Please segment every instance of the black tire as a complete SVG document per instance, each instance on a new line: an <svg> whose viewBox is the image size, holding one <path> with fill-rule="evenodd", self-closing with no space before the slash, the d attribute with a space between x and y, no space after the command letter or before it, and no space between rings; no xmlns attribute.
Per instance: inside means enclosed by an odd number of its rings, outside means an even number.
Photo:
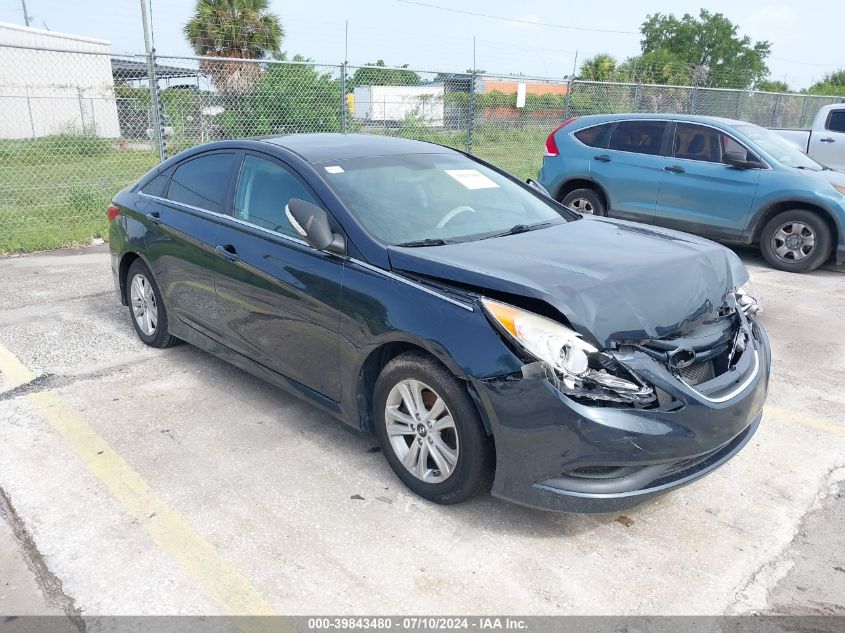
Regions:
<svg viewBox="0 0 845 633"><path fill-rule="evenodd" d="M168 317L164 301L157 283L152 273L144 262L140 259L136 259L129 267L125 282L126 295L131 321L136 332L141 341L150 346L158 348L166 348L177 344L180 340L170 334L168 328ZM135 316L135 309L132 298L132 285L136 276L140 276L148 283L154 298L154 306L157 316L155 327L151 334L143 331Z"/></svg>
<svg viewBox="0 0 845 633"><path fill-rule="evenodd" d="M764 257L771 266L780 270L791 272L805 272L813 270L822 265L830 256L833 245L833 232L830 226L818 213L804 209L792 209L778 214L769 220L763 229L760 240L760 248ZM782 248L784 243L781 237L792 231L801 238L801 246L795 250L778 253L778 247ZM814 244L811 248L806 246L803 241L811 234L814 239ZM804 225L805 231L796 231L795 225ZM782 233L780 229L785 229L788 233ZM800 258L806 248L806 253Z"/></svg>
<svg viewBox="0 0 845 633"><path fill-rule="evenodd" d="M495 465L495 457L492 438L487 434L475 405L465 388L444 366L426 354L418 352L407 352L396 357L385 366L376 382L373 401L375 431L386 459L396 474L408 488L421 497L440 504L456 504L490 488ZM394 387L409 379L422 382L442 398L453 421L458 447L456 462L450 474L443 481L432 483L420 479L403 465L390 440L387 431L386 408L389 396ZM412 443L423 440L412 436L401 441ZM428 456L428 463L434 467L434 457ZM434 473L441 473L435 468Z"/></svg>
<svg viewBox="0 0 845 633"><path fill-rule="evenodd" d="M564 196L560 202L568 208L579 213L600 216L607 216L607 210L604 203L598 193L592 189L582 188L573 191Z"/></svg>

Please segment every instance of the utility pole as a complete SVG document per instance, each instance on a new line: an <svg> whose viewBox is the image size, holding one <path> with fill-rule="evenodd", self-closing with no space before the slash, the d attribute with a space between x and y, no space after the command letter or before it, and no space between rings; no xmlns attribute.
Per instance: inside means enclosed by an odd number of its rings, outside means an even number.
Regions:
<svg viewBox="0 0 845 633"><path fill-rule="evenodd" d="M23 11L25 23L25 24L28 28L30 25L31 20L27 10L26 1L27 0L21 0L22 4Z"/></svg>
<svg viewBox="0 0 845 633"><path fill-rule="evenodd" d="M140 0L145 47L148 69L148 80L150 88L150 92L153 135L157 141L160 160L162 163L165 159L165 154L164 141L160 124L158 92L154 66L153 51L150 46L150 39L146 0Z"/></svg>

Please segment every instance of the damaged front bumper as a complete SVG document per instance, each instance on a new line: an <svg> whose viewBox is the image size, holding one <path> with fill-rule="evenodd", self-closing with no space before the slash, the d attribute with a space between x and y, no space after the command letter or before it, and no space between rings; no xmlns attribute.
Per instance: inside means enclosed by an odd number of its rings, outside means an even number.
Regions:
<svg viewBox="0 0 845 633"><path fill-rule="evenodd" d="M561 391L559 382L540 371L483 380L471 379L471 384L495 439L497 464L493 495L539 509L572 512L609 512L629 508L651 497L686 484L714 470L735 455L750 439L760 422L767 391L770 368L769 341L763 327L753 321L753 340L731 371L713 377L705 376L698 382L682 378L644 349L630 349L624 353L624 364L661 394L660 402L648 409L629 406L603 406L571 398Z"/></svg>

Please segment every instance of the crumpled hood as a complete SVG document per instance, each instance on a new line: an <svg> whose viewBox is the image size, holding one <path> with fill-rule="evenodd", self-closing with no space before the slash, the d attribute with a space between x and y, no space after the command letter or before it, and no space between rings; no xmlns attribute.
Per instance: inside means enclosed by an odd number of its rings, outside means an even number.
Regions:
<svg viewBox="0 0 845 633"><path fill-rule="evenodd" d="M390 247L389 257L394 270L491 290L543 300L561 312L576 330L593 342L606 347L613 341L631 341L664 336L693 329L722 304L727 291L745 283L748 277L745 267L733 252L711 241L675 231L604 218L586 217L576 221L511 236L433 247L412 248Z"/></svg>

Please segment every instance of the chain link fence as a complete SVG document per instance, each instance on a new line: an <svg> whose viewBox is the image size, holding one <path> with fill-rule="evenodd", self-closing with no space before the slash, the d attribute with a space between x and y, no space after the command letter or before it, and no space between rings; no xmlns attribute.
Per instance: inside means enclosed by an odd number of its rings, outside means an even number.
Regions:
<svg viewBox="0 0 845 633"><path fill-rule="evenodd" d="M523 178L537 175L547 134L566 117L598 113L645 112L678 112L727 116L770 126L807 126L820 106L838 100L834 98L687 87L557 80L549 78L318 63L300 58L262 61L207 57L116 55L92 45L82 50L52 49L0 44L0 252L36 250L89 241L106 233L105 207L116 193L165 158L197 144L225 138L316 132L334 132L389 135L429 141L468 151Z"/></svg>
<svg viewBox="0 0 845 633"><path fill-rule="evenodd" d="M809 127L821 106L840 102L843 98L801 94L791 94L690 86L670 86L649 84L594 82L575 80L572 84L568 114L574 116L592 114L633 112L654 113L680 113L722 117L746 121L767 127Z"/></svg>

